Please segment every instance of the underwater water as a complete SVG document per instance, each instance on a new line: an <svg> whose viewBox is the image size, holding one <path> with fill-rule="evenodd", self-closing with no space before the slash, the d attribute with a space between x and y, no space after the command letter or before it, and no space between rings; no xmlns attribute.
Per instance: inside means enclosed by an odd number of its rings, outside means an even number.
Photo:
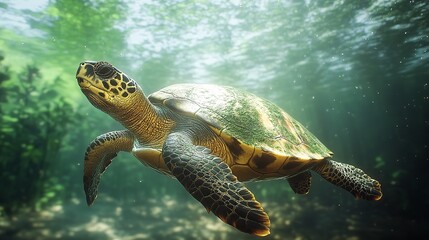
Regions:
<svg viewBox="0 0 429 240"><path fill-rule="evenodd" d="M382 239L427 238L424 228L429 222L423 212L429 204L427 171L429 158L429 4L425 1L386 0L370 1L276 1L132 1L38 0L30 1L0 0L0 239L260 239L229 226L209 212L174 179L163 175L144 165L127 153L120 153L103 175L97 199L91 207L87 206L82 182L84 153L89 143L96 137L108 131L124 129L119 123L90 104L78 86L75 75L80 62L87 60L108 61L137 81L146 94L175 83L207 83L233 86L272 101L300 122L334 153L334 160L357 166L381 183L384 196L378 201L357 200L349 193L313 174L311 190L307 195L296 195L284 179L245 183L271 218L271 234L263 239Z"/></svg>

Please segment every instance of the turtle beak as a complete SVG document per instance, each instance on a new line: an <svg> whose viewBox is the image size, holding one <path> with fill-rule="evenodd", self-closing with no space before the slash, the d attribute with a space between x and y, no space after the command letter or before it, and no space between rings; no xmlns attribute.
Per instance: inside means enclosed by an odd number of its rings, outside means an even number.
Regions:
<svg viewBox="0 0 429 240"><path fill-rule="evenodd" d="M95 77L94 70L94 66L96 62L92 61L86 61L81 63L80 64L76 73L76 78L78 83L81 88L88 88L89 84L89 83L86 79Z"/></svg>

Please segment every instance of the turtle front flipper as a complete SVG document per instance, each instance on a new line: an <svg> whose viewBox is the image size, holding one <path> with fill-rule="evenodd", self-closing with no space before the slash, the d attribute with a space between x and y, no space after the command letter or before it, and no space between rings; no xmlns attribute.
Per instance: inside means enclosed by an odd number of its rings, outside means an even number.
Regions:
<svg viewBox="0 0 429 240"><path fill-rule="evenodd" d="M211 150L202 146L196 146L192 144L192 137L185 133L176 132L168 135L163 147L163 158L170 171L193 197L202 203L207 210L212 212L225 222L244 232L260 236L265 236L269 234L270 221L268 216L249 190L233 175L231 170L228 165L219 158L211 154Z"/></svg>
<svg viewBox="0 0 429 240"><path fill-rule="evenodd" d="M325 160L320 164L312 169L318 173L324 178L328 181L348 191L353 194L357 198L361 198L367 200L379 200L382 196L381 188L381 184L377 181L373 179L360 169L348 164L341 163L330 160Z"/></svg>
<svg viewBox="0 0 429 240"><path fill-rule="evenodd" d="M119 151L125 151L129 152L132 150L134 138L132 134L126 130L121 131L115 131L106 133L95 138L89 145L85 154L84 165L84 173L83 180L87 203L89 206L93 203L97 195L101 175Z"/></svg>

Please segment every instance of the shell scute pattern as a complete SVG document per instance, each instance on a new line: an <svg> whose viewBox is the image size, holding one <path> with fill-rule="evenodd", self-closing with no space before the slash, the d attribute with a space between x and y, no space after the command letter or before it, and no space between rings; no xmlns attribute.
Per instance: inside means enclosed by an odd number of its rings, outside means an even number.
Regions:
<svg viewBox="0 0 429 240"><path fill-rule="evenodd" d="M321 160L333 155L324 145L298 122L273 103L249 93L232 88L214 85L207 85L179 84L167 87L149 96L150 101L164 104L176 111L197 117L209 124L214 132L223 138L229 147L231 154L235 159L235 164L248 166L257 174L263 175L272 174L274 178L285 173L296 174L297 170L305 171L308 162Z"/></svg>

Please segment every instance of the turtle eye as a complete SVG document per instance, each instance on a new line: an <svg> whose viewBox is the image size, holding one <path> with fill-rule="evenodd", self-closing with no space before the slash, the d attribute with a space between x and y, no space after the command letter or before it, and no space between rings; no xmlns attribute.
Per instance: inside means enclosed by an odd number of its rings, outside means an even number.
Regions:
<svg viewBox="0 0 429 240"><path fill-rule="evenodd" d="M115 73L115 68L114 70L113 66L106 62L100 62L95 65L95 72L100 78L107 79L111 78Z"/></svg>

